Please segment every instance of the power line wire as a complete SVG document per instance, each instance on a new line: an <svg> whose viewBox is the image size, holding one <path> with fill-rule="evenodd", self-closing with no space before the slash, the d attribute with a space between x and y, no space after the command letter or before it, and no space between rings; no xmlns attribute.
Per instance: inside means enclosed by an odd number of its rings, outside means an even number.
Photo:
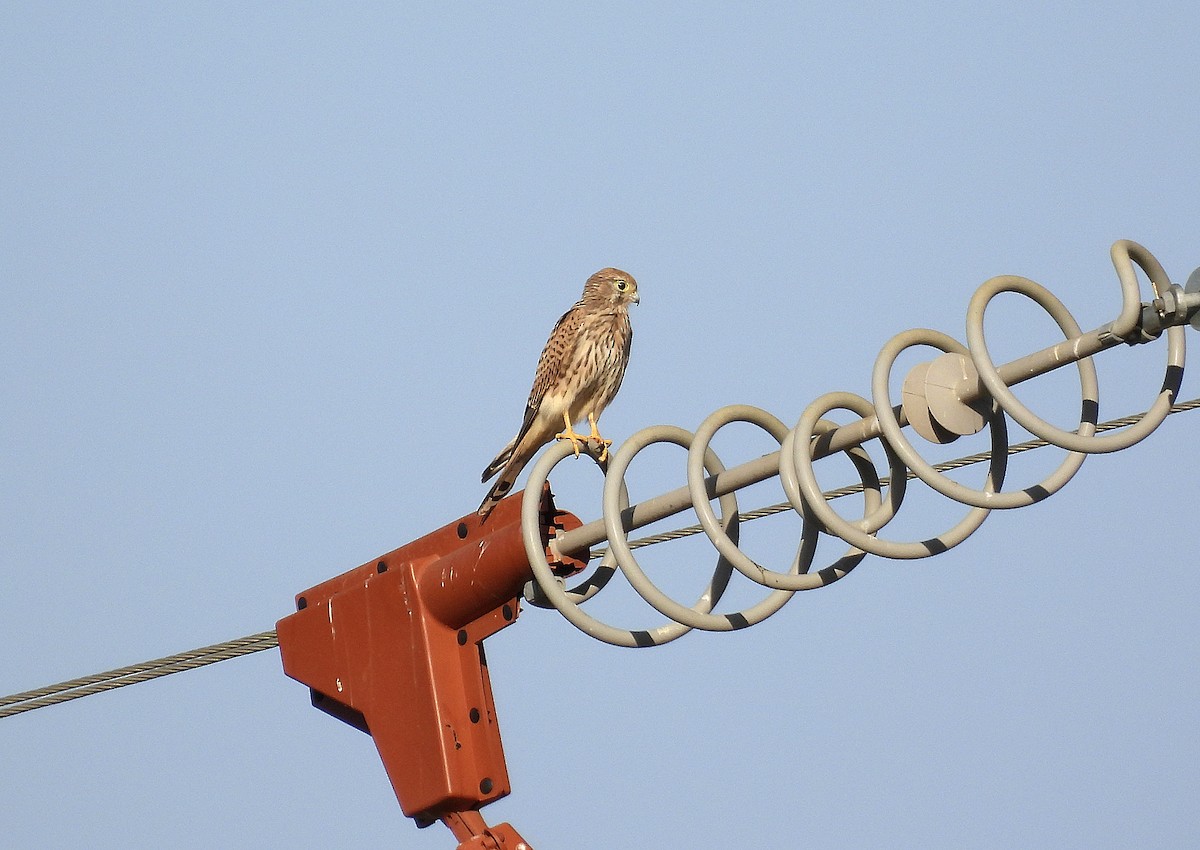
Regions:
<svg viewBox="0 0 1200 850"><path fill-rule="evenodd" d="M278 639L275 629L185 652L10 695L0 698L0 719L52 705L277 647ZM704 530L699 524L630 541L630 548L646 546L694 535ZM935 467L941 473L990 460L991 452L982 452L940 464ZM793 509L791 504L786 502L738 514L742 522L758 519ZM1130 425L1141 419L1144 413L1112 420L1096 425L1097 433ZM1051 445L1044 440L1035 439L1010 446L1007 453L1012 455ZM862 492L863 484L857 484L824 493L827 500ZM1174 405L1168 413L1173 414L1200 408L1200 398ZM601 557L606 550L598 549L593 552L593 558ZM916 476L910 471L907 477L911 479Z"/></svg>
<svg viewBox="0 0 1200 850"><path fill-rule="evenodd" d="M114 689L276 647L278 643L276 632L273 630L129 666L87 676L0 698L0 719L9 716Z"/></svg>

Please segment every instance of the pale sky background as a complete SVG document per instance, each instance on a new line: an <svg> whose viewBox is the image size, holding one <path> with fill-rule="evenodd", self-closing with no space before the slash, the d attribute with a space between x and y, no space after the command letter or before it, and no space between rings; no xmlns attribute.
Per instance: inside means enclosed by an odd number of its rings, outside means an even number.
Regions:
<svg viewBox="0 0 1200 850"><path fill-rule="evenodd" d="M1120 301L1107 250L1120 237L1145 243L1180 284L1200 262L1200 8L1193 2L1030 4L177 4L13 2L0 15L0 695L271 629L299 592L475 509L481 469L516 428L541 344L591 272L612 264L641 282L632 365L603 430L619 439L659 422L691 428L722 404L754 403L793 423L811 400L832 389L868 394L875 353L894 333L925 325L962 338L969 295L993 274L1024 274L1051 288L1089 329L1115 318ZM1200 414L1178 414L1137 448L1091 459L1061 494L1036 507L994 516L959 549L919 563L868 558L846 581L799 597L760 627L730 635L695 634L662 649L627 651L593 642L553 612L532 609L486 644L514 794L484 811L490 822L511 821L537 848L1183 847L1200 834L1193 440ZM30 848L453 848L443 826L418 831L401 813L370 739L315 710L272 651L0 721L3 844ZM1102 419L1144 410L1160 387L1165 343L1099 357ZM998 302L987 331L1001 361L1056 341L1050 321L1015 298ZM689 603L711 570L712 551L699 541L660 547L645 559ZM930 536L952 525L965 510L915 488L892 536ZM682 484L683 451L663 447L629 475L635 499ZM582 462L554 473L562 507L595 518L600 478ZM782 569L793 554L795 519L746 526L750 553ZM1021 393L1063 426L1079 408L1073 375L1063 373ZM746 427L721 435L717 447L728 465L770 450L770 440ZM602 611L624 626L653 627L660 616L618 589ZM1012 466L1013 485L1034 484L1059 458L1047 450ZM936 460L979 450L977 437L930 453ZM742 506L780 501L778 487L760 486ZM828 487L848 482L847 465L819 469ZM1181 399L1200 395L1188 372Z"/></svg>

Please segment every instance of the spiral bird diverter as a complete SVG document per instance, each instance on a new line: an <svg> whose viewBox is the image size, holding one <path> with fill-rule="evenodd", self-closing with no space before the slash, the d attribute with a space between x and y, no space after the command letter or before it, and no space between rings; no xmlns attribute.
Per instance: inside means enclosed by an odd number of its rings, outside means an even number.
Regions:
<svg viewBox="0 0 1200 850"><path fill-rule="evenodd" d="M1155 430L1172 410L1182 378L1185 352L1184 323L1200 324L1200 268L1191 277L1185 289L1171 283L1159 262L1142 245L1123 239L1112 246L1111 255L1121 289L1121 311L1115 320L1085 333L1070 312L1048 289L1029 279L1005 275L988 280L974 293L967 312L967 346L935 330L917 329L897 334L880 351L873 370L871 400L848 392L830 392L813 401L791 429L768 411L740 404L720 408L707 417L694 433L675 426L653 426L637 432L612 454L603 485L602 518L558 536L549 549L575 553L606 540L608 545L594 574L570 589L551 571L538 530L537 494L555 466L571 453L570 445L552 445L531 469L522 511L525 546L536 581L525 590L528 601L555 608L579 629L599 640L625 647L657 646L693 630L730 631L752 626L779 610L797 591L821 588L843 577L869 553L899 560L929 557L953 548L977 530L993 509L1019 508L1038 502L1063 488L1090 454L1116 451L1134 445ZM690 606L672 599L646 576L633 553L629 532L691 508L720 557L705 592ZM1112 347L1153 341L1167 331L1167 364L1161 389L1148 410L1110 435L1098 434L1098 379L1091 356ZM773 570L754 561L737 547L739 514L735 491L778 475L790 507L802 516L803 529L797 554L786 571ZM997 367L987 347L983 324L988 302L1003 291L1026 296L1047 312L1064 334L1063 342ZM943 496L970 507L963 519L934 538L917 541L895 541L879 535L902 505L906 480L913 475ZM1040 418L1016 398L1009 387L1074 362L1081 390L1080 423L1075 431L1061 430ZM989 428L988 474L981 490L952 480L924 459L902 429L906 424L931 443L944 443ZM687 449L686 486L630 506L624 476L638 453L659 442ZM1066 458L1044 481L1018 490L1002 490L1009 447L1007 416L1043 441L1067 450ZM585 612L580 605L602 591L619 571L643 599L669 621L645 630L619 629ZM814 460L844 451L860 477L865 508L863 517L849 521L834 510L815 479ZM709 445L719 430L733 422L751 423L780 443L777 451L727 470ZM769 591L758 603L734 613L713 613L734 569ZM920 345L942 354L913 368L905 378L899 405L888 390L894 365L901 352ZM814 570L813 561L821 534L839 537L851 547L833 563ZM889 473L882 477L862 444L877 437L882 443ZM821 417L834 410L847 410L860 419L841 427ZM1136 265L1149 279L1154 299L1141 302ZM718 498L720 517L711 507Z"/></svg>

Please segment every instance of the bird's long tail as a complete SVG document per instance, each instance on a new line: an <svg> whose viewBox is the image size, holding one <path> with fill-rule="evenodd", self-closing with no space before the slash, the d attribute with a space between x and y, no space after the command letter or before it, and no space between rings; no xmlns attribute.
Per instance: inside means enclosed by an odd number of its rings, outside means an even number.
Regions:
<svg viewBox="0 0 1200 850"><path fill-rule="evenodd" d="M495 473L493 467L499 468L499 464L504 464L497 479L483 500L478 510L478 514L482 521L486 520L496 505L508 495L529 458L513 456L513 450L511 446L503 451L484 473L484 482Z"/></svg>
<svg viewBox="0 0 1200 850"><path fill-rule="evenodd" d="M484 470L481 477L481 483L485 483L499 472L508 462L512 456L518 439L514 437L487 466Z"/></svg>

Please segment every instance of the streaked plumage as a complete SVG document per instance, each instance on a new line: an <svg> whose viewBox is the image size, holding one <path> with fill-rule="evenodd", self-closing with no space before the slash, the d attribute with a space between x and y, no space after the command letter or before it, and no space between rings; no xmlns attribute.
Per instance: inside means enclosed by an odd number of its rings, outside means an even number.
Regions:
<svg viewBox="0 0 1200 850"><path fill-rule="evenodd" d="M629 304L640 302L636 280L626 272L608 267L589 277L580 299L558 320L540 357L520 430L482 473L483 482L500 475L477 511L485 519L497 503L509 494L521 470L541 447L556 437L576 441L576 446L587 437L574 433L572 426L590 419L593 437L600 438L594 424L619 390L629 358L632 336L628 312Z"/></svg>

